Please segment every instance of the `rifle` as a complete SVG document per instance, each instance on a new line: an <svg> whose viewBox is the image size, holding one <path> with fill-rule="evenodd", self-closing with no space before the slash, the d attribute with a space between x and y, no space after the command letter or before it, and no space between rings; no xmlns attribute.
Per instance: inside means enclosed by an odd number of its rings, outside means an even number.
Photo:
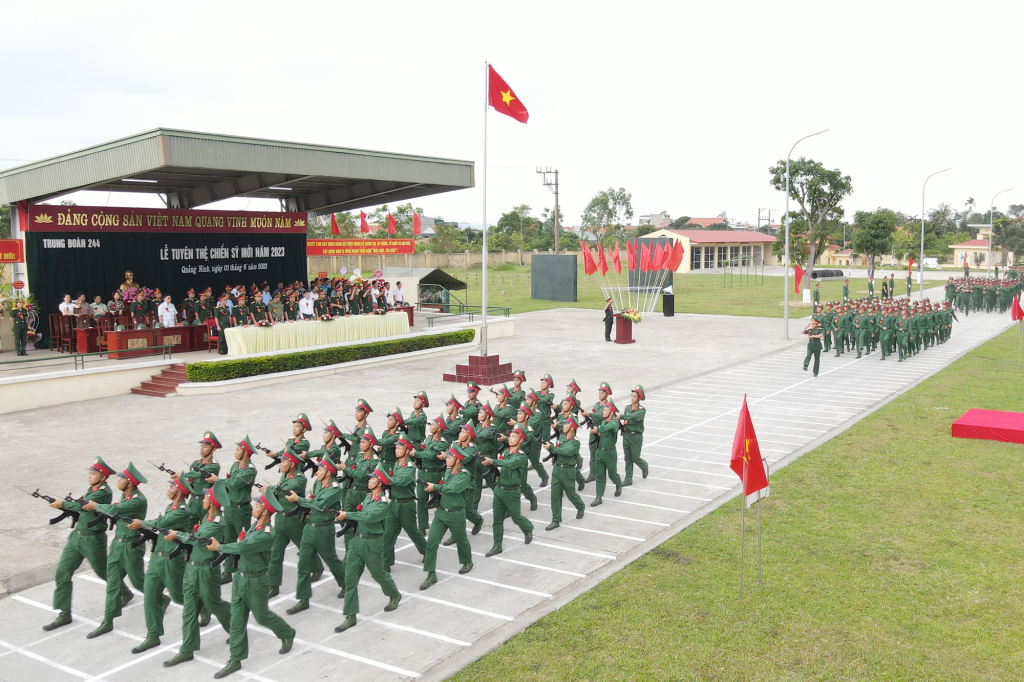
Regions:
<svg viewBox="0 0 1024 682"><path fill-rule="evenodd" d="M540 461L547 462L555 459L556 453L553 451L549 451L547 456ZM544 445L550 445L550 441L546 442L548 443L544 443Z"/></svg>
<svg viewBox="0 0 1024 682"><path fill-rule="evenodd" d="M276 455L278 456L273 457L271 463L265 466L265 470L269 470L275 466L279 465L281 461L281 455ZM255 449L262 451L267 454L271 454L271 450L268 448L263 446L259 443L254 445Z"/></svg>
<svg viewBox="0 0 1024 682"><path fill-rule="evenodd" d="M143 544L148 541L152 543L151 551L155 551L156 544L160 537L171 532L180 532L176 529L147 528L144 526L140 529L141 537L130 544L130 547L135 548ZM168 553L168 558L173 558L185 551L185 545L179 543L172 551Z"/></svg>
<svg viewBox="0 0 1024 682"><path fill-rule="evenodd" d="M74 528L76 526L80 516L79 512L61 509L61 514L49 520L49 525L55 525L67 517L71 517L71 527ZM38 487L35 492L30 492L15 485L20 490L33 497L42 499L48 503L56 502L56 498L40 493ZM69 494L62 499L68 501L77 501Z"/></svg>
<svg viewBox="0 0 1024 682"><path fill-rule="evenodd" d="M407 434L408 434L408 428L404 423L397 424L397 428L403 432ZM386 416L388 417L392 417L394 413L387 413Z"/></svg>
<svg viewBox="0 0 1024 682"><path fill-rule="evenodd" d="M427 501L425 505L426 509L434 509L440 506L440 499L441 497L440 492L436 490L428 493L428 497ZM429 483L425 481L423 482L424 488Z"/></svg>
<svg viewBox="0 0 1024 682"><path fill-rule="evenodd" d="M118 512L108 513L97 508L93 511L97 515L96 518L88 522L86 526L90 528L98 524L110 520L110 529L113 530L116 526L117 522L122 521L129 523L134 522L133 518L121 516Z"/></svg>
<svg viewBox="0 0 1024 682"><path fill-rule="evenodd" d="M163 472L173 477L177 473L167 468L164 463L157 465L152 462L148 460L147 461L150 465Z"/></svg>

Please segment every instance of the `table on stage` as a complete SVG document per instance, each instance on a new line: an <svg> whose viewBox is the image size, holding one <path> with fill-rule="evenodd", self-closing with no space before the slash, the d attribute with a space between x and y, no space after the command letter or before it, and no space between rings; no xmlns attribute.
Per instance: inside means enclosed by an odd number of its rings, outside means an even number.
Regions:
<svg viewBox="0 0 1024 682"><path fill-rule="evenodd" d="M408 334L410 330L409 317L405 312L391 312L384 315L362 315L338 318L327 321L312 320L280 323L267 327L236 327L225 330L229 355L241 355L343 343L350 341L364 340Z"/></svg>
<svg viewBox="0 0 1024 682"><path fill-rule="evenodd" d="M85 327L76 329L77 343L76 351L79 353L92 353L99 352L99 348L97 344L97 337L100 331L97 327Z"/></svg>
<svg viewBox="0 0 1024 682"><path fill-rule="evenodd" d="M108 358L117 360L127 358L153 354L158 351L152 350L154 335L152 329L142 329L138 330L110 331L106 332L108 347Z"/></svg>

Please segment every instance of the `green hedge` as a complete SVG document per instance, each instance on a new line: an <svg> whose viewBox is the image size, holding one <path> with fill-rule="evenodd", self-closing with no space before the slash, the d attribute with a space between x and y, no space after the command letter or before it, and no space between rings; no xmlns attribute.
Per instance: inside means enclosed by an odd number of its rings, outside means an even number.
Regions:
<svg viewBox="0 0 1024 682"><path fill-rule="evenodd" d="M209 382L269 374L349 362L471 342L475 338L476 330L470 329L398 340L354 345L268 356L216 362L199 362L185 365L189 382Z"/></svg>

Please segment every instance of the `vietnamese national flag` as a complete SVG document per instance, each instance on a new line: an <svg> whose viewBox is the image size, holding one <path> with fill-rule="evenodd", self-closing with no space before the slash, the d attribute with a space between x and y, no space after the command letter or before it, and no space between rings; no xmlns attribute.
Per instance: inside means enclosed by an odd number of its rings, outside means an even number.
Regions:
<svg viewBox="0 0 1024 682"><path fill-rule="evenodd" d="M331 213L331 233L334 235L340 235L339 227L336 220L335 214Z"/></svg>
<svg viewBox="0 0 1024 682"><path fill-rule="evenodd" d="M361 233L369 233L369 225L367 221L367 216L365 212L360 211L360 229Z"/></svg>
<svg viewBox="0 0 1024 682"><path fill-rule="evenodd" d="M671 254L667 268L673 272L677 271L683 261L684 253L684 248L681 242L677 241L674 245Z"/></svg>
<svg viewBox="0 0 1024 682"><path fill-rule="evenodd" d="M597 264L598 269L600 270L602 275L607 275L608 267L604 250L602 244L598 241L598 255L599 253Z"/></svg>
<svg viewBox="0 0 1024 682"><path fill-rule="evenodd" d="M615 249L612 256L612 266L614 270L617 274L621 274L621 269L620 252L618 242L616 239L615 244Z"/></svg>
<svg viewBox="0 0 1024 682"><path fill-rule="evenodd" d="M1021 306L1019 300L1019 295L1015 295L1013 301L1011 308L1011 317L1013 321L1019 321L1024 319L1024 310Z"/></svg>
<svg viewBox="0 0 1024 682"><path fill-rule="evenodd" d="M640 269L643 273L651 270L651 257L649 245L646 242L641 245Z"/></svg>
<svg viewBox="0 0 1024 682"><path fill-rule="evenodd" d="M805 273L805 270L798 264L794 263L793 265L795 277L794 293L800 293L800 286Z"/></svg>
<svg viewBox="0 0 1024 682"><path fill-rule="evenodd" d="M912 272L914 263L915 262L913 258L909 258L908 268L908 272Z"/></svg>
<svg viewBox="0 0 1024 682"><path fill-rule="evenodd" d="M593 259L592 253L587 245L580 241L580 245L584 268L585 275L590 275L596 272L597 267Z"/></svg>
<svg viewBox="0 0 1024 682"><path fill-rule="evenodd" d="M392 214L388 213L388 232L391 236L396 234L396 223L395 219Z"/></svg>
<svg viewBox="0 0 1024 682"><path fill-rule="evenodd" d="M745 483L744 495L748 495L768 487L768 482L752 421L750 417L745 395L734 437L730 462L730 467Z"/></svg>
<svg viewBox="0 0 1024 682"><path fill-rule="evenodd" d="M968 264L968 259L967 254L968 253L964 252L963 261L963 267L967 268Z"/></svg>
<svg viewBox="0 0 1024 682"><path fill-rule="evenodd" d="M636 260L636 255L634 242L631 240L627 240L627 267L629 271L636 270L637 265Z"/></svg>
<svg viewBox="0 0 1024 682"><path fill-rule="evenodd" d="M497 112L507 115L524 124L529 120L529 114L522 102L518 99L513 91L492 66L488 65L488 102Z"/></svg>
<svg viewBox="0 0 1024 682"><path fill-rule="evenodd" d="M417 213L413 213L413 235L421 235L421 216Z"/></svg>

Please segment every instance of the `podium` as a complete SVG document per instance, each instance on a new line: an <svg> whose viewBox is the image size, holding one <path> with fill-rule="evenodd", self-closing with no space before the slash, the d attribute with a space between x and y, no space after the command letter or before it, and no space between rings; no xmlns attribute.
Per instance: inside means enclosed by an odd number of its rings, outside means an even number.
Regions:
<svg viewBox="0 0 1024 682"><path fill-rule="evenodd" d="M632 322L622 317L621 314L614 314L615 324L615 329L616 335L614 342L618 344L631 344L635 342L632 336Z"/></svg>

